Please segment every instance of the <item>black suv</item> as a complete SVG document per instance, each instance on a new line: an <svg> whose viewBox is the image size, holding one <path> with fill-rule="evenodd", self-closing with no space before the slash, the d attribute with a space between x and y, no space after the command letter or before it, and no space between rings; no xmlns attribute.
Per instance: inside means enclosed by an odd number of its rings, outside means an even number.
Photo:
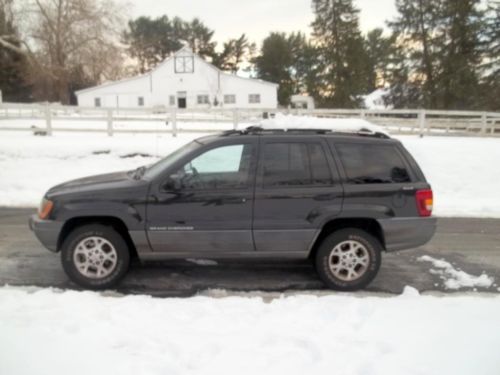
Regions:
<svg viewBox="0 0 500 375"><path fill-rule="evenodd" d="M31 217L30 226L44 246L55 252L61 251L62 264L70 279L86 288L101 289L114 285L126 274L131 256L138 256L142 261L188 258L218 259L222 258L251 259L260 258L311 259L319 275L328 287L339 290L354 290L365 287L376 275L380 266L382 252L416 247L427 243L435 232L436 220L432 216L432 191L417 163L399 141L380 133L369 132L343 133L323 129L267 130L257 127L250 127L243 131L230 131L198 139L186 145L155 164L132 171L87 177L53 187L46 193L37 215Z"/></svg>

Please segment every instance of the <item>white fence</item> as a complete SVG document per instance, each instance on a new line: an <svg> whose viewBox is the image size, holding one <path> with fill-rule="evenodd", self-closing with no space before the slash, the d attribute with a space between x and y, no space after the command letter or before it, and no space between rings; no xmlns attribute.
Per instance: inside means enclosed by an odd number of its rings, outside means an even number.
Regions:
<svg viewBox="0 0 500 375"><path fill-rule="evenodd" d="M179 132L207 132L232 129L243 129L244 127L257 124L263 117L272 117L279 113L326 118L362 118L384 127L392 134L470 135L481 136L500 136L500 113L490 112L461 111L409 110L353 110L331 109L302 110L298 109L282 109L252 110L242 109L232 110L226 109L188 110L157 108L90 108L71 106L34 104L0 103L0 131L30 131L50 135L55 131L92 132L104 132L111 136L115 133L171 133L175 136Z"/></svg>

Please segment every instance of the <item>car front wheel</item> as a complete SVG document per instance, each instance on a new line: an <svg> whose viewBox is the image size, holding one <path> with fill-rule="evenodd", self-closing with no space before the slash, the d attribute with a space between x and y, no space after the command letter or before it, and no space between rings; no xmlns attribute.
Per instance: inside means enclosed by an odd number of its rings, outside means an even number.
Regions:
<svg viewBox="0 0 500 375"><path fill-rule="evenodd" d="M62 246L61 256L63 268L71 280L77 284L85 288L97 290L109 288L117 284L125 275L129 267L130 257L128 246L120 234L111 227L98 224L92 224L79 227L72 231L65 240Z"/></svg>
<svg viewBox="0 0 500 375"><path fill-rule="evenodd" d="M321 244L316 254L315 264L317 272L324 283L331 289L343 291L352 291L364 288L374 279L380 269L382 246L377 239L365 231L353 228L347 228L335 232L326 237Z"/></svg>

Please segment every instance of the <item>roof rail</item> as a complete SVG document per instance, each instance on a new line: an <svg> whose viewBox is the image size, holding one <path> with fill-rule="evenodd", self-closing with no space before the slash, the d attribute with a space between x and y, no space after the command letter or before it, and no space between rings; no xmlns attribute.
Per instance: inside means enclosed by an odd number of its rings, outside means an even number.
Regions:
<svg viewBox="0 0 500 375"><path fill-rule="evenodd" d="M344 131L335 129L321 128L273 128L267 129L257 125L258 126L250 126L243 130L239 131L233 130L224 132L225 135L236 134L291 134L289 135L298 134L327 134L350 135L373 137L377 138L390 139L390 136L382 132L378 132L367 128L361 128L358 130L351 131L347 130Z"/></svg>

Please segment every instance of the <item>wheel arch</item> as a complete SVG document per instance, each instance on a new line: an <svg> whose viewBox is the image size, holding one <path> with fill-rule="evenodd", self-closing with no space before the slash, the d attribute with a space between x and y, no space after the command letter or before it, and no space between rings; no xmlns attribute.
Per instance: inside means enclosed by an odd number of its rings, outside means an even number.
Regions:
<svg viewBox="0 0 500 375"><path fill-rule="evenodd" d="M309 252L309 258L313 259L322 241L329 235L339 230L347 228L354 228L366 231L380 241L383 248L385 251L385 239L383 230L380 224L376 219L370 218L336 218L325 223L313 242Z"/></svg>
<svg viewBox="0 0 500 375"><path fill-rule="evenodd" d="M64 241L73 230L84 225L95 224L99 224L112 227L115 230L123 237L127 245L132 258L137 258L137 251L134 243L130 235L127 227L123 220L117 217L111 216L82 216L80 217L74 217L66 221L60 232L57 243L57 251L60 251Z"/></svg>

